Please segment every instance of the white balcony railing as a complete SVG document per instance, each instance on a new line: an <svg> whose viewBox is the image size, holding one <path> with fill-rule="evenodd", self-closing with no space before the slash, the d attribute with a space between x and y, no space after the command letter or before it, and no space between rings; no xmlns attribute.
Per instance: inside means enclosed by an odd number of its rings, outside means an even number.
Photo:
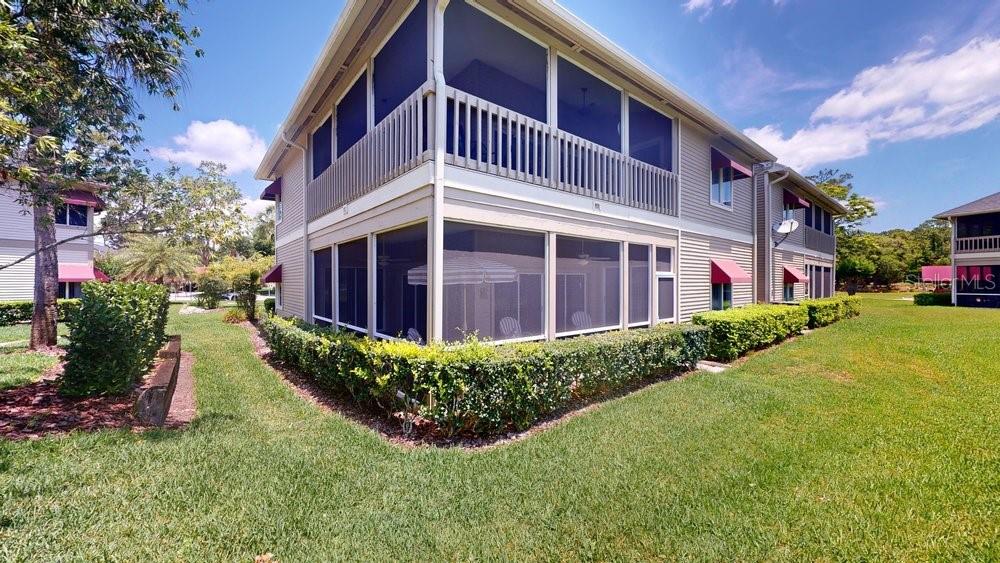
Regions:
<svg viewBox="0 0 1000 563"><path fill-rule="evenodd" d="M678 179L675 173L656 167L466 93L449 87L446 92L446 125L446 163L588 197L675 216L678 208ZM433 157L432 136L434 127L428 104L433 102L433 83L426 83L403 102L308 185L306 192L307 216L311 221L366 194Z"/></svg>
<svg viewBox="0 0 1000 563"><path fill-rule="evenodd" d="M372 191L376 188L418 166L430 157L430 148L425 120L425 98L432 89L429 82L412 94L353 146L340 156L322 173L309 184L307 190L307 215L311 221Z"/></svg>
<svg viewBox="0 0 1000 563"><path fill-rule="evenodd" d="M678 179L675 173L650 165L610 149L464 92L449 87L446 92L447 124L446 148L448 163L471 169L602 200L677 216Z"/></svg>
<svg viewBox="0 0 1000 563"><path fill-rule="evenodd" d="M962 253L993 252L1000 252L1000 235L995 235L991 236L956 238L956 253Z"/></svg>

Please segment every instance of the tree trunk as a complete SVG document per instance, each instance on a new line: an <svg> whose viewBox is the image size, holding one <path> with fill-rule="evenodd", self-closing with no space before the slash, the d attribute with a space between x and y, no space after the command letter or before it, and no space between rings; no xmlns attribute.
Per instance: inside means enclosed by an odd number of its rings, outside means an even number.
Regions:
<svg viewBox="0 0 1000 563"><path fill-rule="evenodd" d="M34 301L30 341L30 348L35 349L57 345L57 330L58 312L57 308L58 280L58 268L57 247L45 249L41 248L56 242L56 231L52 201L48 201L41 205L33 206L33 216L36 254L35 258Z"/></svg>

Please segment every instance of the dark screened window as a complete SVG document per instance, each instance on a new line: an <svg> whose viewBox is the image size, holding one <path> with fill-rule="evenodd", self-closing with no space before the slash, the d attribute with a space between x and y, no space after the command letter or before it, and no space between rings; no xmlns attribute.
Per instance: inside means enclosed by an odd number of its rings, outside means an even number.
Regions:
<svg viewBox="0 0 1000 563"><path fill-rule="evenodd" d="M650 249L649 245L629 244L628 248L629 270L629 324L649 323L650 310Z"/></svg>
<svg viewBox="0 0 1000 563"><path fill-rule="evenodd" d="M337 156L341 155L357 143L365 134L367 130L367 91L366 74L362 73L338 104L336 109L337 123Z"/></svg>
<svg viewBox="0 0 1000 563"><path fill-rule="evenodd" d="M331 150L332 142L332 117L326 120L322 125L313 132L311 141L312 147L312 179L316 178L331 165L332 159L332 154Z"/></svg>
<svg viewBox="0 0 1000 563"><path fill-rule="evenodd" d="M961 238L987 236L992 236L1000 234L1000 213L991 213L957 218L957 236Z"/></svg>
<svg viewBox="0 0 1000 563"><path fill-rule="evenodd" d="M368 298L368 281L367 277L368 261L368 253L367 238L357 240L337 245L338 317L338 324L358 329L363 331L367 328Z"/></svg>
<svg viewBox="0 0 1000 563"><path fill-rule="evenodd" d="M561 57L558 62L558 125L560 129L615 150L621 150L620 124L621 120L621 92L600 79Z"/></svg>
<svg viewBox="0 0 1000 563"><path fill-rule="evenodd" d="M427 318L426 314L427 296L427 227L426 222L377 235L376 239L377 289L376 330L382 336L401 338L422 343L426 341Z"/></svg>
<svg viewBox="0 0 1000 563"><path fill-rule="evenodd" d="M824 232L827 234L832 234L832 214L824 210Z"/></svg>
<svg viewBox="0 0 1000 563"><path fill-rule="evenodd" d="M61 225L78 226L85 227L88 223L88 210L87 206L75 204L65 204L56 206L55 213L55 223Z"/></svg>
<svg viewBox="0 0 1000 563"><path fill-rule="evenodd" d="M375 123L378 123L427 80L427 15L426 0L420 0L400 26L375 57L373 71L373 83L375 110Z"/></svg>
<svg viewBox="0 0 1000 563"><path fill-rule="evenodd" d="M660 320L670 320L674 318L675 314L674 301L675 293L674 289L675 279L672 277L657 277L658 306L657 317Z"/></svg>
<svg viewBox="0 0 1000 563"><path fill-rule="evenodd" d="M462 0L457 0L450 3L445 13L444 68L446 82L455 88L541 121L546 121L547 49Z"/></svg>
<svg viewBox="0 0 1000 563"><path fill-rule="evenodd" d="M544 300L545 234L446 222L444 233L444 337L446 341L457 341L473 333L480 339L505 340L540 336L544 334Z"/></svg>
<svg viewBox="0 0 1000 563"><path fill-rule="evenodd" d="M724 283L714 283L712 286L712 297L711 306L712 310L724 310L732 307L732 285Z"/></svg>
<svg viewBox="0 0 1000 563"><path fill-rule="evenodd" d="M561 333L611 328L620 325L620 290L621 260L619 243L572 237L558 236L556 248L556 330Z"/></svg>
<svg viewBox="0 0 1000 563"><path fill-rule="evenodd" d="M313 314L319 324L328 324L332 322L333 312L333 275L332 252L330 248L313 251Z"/></svg>
<svg viewBox="0 0 1000 563"><path fill-rule="evenodd" d="M629 148L630 156L648 164L667 170L672 170L672 120L659 112L634 99L629 98Z"/></svg>
<svg viewBox="0 0 1000 563"><path fill-rule="evenodd" d="M805 219L805 224L808 228L813 226L813 209L807 208L804 213Z"/></svg>

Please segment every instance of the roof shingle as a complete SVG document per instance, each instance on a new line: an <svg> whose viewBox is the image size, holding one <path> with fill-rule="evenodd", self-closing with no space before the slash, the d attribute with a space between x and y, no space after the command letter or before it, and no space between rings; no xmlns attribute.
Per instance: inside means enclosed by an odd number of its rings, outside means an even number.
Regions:
<svg viewBox="0 0 1000 563"><path fill-rule="evenodd" d="M1000 211L1000 191L993 194L938 214L934 218L945 219L951 217L984 213L988 213Z"/></svg>

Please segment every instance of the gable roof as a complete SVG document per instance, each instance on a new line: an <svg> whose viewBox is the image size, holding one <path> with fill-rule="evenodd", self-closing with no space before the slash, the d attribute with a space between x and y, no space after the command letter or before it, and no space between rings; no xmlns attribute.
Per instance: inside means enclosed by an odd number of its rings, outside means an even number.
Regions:
<svg viewBox="0 0 1000 563"><path fill-rule="evenodd" d="M831 210L834 215L845 215L849 211L842 202L832 197L812 182L793 169L785 167L789 174L786 181L792 184L810 196L816 202Z"/></svg>
<svg viewBox="0 0 1000 563"><path fill-rule="evenodd" d="M998 192L938 214L934 218L941 219L947 219L952 217L987 213L996 212L1000 212L1000 192Z"/></svg>

